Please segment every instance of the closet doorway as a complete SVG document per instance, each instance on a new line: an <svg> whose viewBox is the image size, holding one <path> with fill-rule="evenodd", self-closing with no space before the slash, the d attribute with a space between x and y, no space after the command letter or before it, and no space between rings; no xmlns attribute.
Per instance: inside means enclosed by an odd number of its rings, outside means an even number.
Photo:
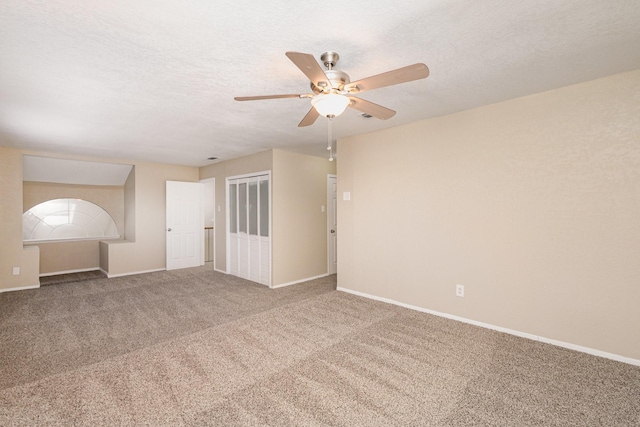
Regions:
<svg viewBox="0 0 640 427"><path fill-rule="evenodd" d="M253 175L227 178L226 182L227 190L227 271L234 275L269 286L271 282L271 262L270 179L270 172L262 172Z"/></svg>

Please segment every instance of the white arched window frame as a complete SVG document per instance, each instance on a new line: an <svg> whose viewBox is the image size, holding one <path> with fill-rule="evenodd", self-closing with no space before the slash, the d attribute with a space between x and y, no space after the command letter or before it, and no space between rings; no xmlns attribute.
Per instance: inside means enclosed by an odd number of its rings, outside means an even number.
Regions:
<svg viewBox="0 0 640 427"><path fill-rule="evenodd" d="M109 213L99 206L91 202L81 199L66 198L50 200L36 205L23 214L23 242L95 239L116 239L120 237L115 222Z"/></svg>

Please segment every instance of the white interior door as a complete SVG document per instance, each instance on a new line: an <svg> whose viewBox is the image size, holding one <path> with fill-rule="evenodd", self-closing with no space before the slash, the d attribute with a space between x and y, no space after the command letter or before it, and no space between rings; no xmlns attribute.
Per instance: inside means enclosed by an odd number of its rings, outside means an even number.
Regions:
<svg viewBox="0 0 640 427"><path fill-rule="evenodd" d="M328 274L337 274L337 177L334 175L328 175L328 182L327 190L328 200L328 212L327 216L328 234Z"/></svg>
<svg viewBox="0 0 640 427"><path fill-rule="evenodd" d="M166 181L166 269L170 270L197 266L202 265L204 244L203 190L203 184L190 182Z"/></svg>
<svg viewBox="0 0 640 427"><path fill-rule="evenodd" d="M228 210L227 271L231 274L270 286L271 268L270 217L270 183L269 174L239 178L231 178L227 179Z"/></svg>

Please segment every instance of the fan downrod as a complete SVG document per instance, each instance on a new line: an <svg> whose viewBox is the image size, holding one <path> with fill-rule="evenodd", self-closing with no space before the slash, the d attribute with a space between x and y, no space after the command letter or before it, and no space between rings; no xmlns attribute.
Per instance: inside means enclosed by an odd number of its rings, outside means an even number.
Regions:
<svg viewBox="0 0 640 427"><path fill-rule="evenodd" d="M338 53L337 52L329 51L330 52L325 52L320 56L321 60L328 69L331 70L335 66L339 59L340 58Z"/></svg>

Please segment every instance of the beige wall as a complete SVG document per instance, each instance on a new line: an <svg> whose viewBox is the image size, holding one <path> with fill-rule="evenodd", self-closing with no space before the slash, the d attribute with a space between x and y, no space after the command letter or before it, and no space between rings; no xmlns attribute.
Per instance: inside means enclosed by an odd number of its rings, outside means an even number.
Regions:
<svg viewBox="0 0 640 427"><path fill-rule="evenodd" d="M43 242L35 244L25 244L25 247L32 246L38 246L40 255L39 268L39 275L44 276L79 271L96 270L100 268L99 257L99 240L79 240L77 241L49 242Z"/></svg>
<svg viewBox="0 0 640 427"><path fill-rule="evenodd" d="M273 155L271 149L252 155L224 161L200 168L200 179L215 178L216 212L214 230L215 247L214 262L214 269L226 272L226 178L228 177L260 172L269 171L272 169Z"/></svg>
<svg viewBox="0 0 640 427"><path fill-rule="evenodd" d="M123 200L124 198L124 233L123 238L129 241L135 241L135 211L136 202L135 195L136 197L135 188L135 166L133 166L125 182Z"/></svg>
<svg viewBox="0 0 640 427"><path fill-rule="evenodd" d="M73 185L68 184L33 182L23 182L23 211L27 210L38 204L48 200L60 198L77 198L89 201L101 207L111 215L121 236L124 236L124 187L114 186ZM48 242L27 245L37 245L40 250L40 262L39 271L41 275L80 270L99 269L99 240L88 240L86 241Z"/></svg>
<svg viewBox="0 0 640 427"><path fill-rule="evenodd" d="M325 158L304 155L273 149L273 163L272 184L273 198L272 220L273 236L272 244L273 256L273 285L293 282L322 275L327 273L327 175L335 173L335 162L330 162ZM325 211L320 210L324 205Z"/></svg>
<svg viewBox="0 0 640 427"><path fill-rule="evenodd" d="M338 286L383 298L629 358L640 359L640 307L640 69L602 79L340 141L340 161L338 167L339 207ZM455 298L455 284L465 285L465 298ZM343 191L351 191L351 201L341 201Z"/></svg>
<svg viewBox="0 0 640 427"><path fill-rule="evenodd" d="M100 269L104 271L105 272L107 272L109 268L109 246L107 242L105 241L100 241L99 244L99 263Z"/></svg>
<svg viewBox="0 0 640 427"><path fill-rule="evenodd" d="M0 290L34 286L39 286L38 270L39 252L38 247L23 248L22 237L22 202L23 194L22 171L22 153L15 149L0 147ZM20 275L13 275L13 267L20 267Z"/></svg>
<svg viewBox="0 0 640 427"><path fill-rule="evenodd" d="M107 242L108 254L102 261L108 261L109 267L107 271L110 275L122 275L140 272L158 270L166 268L166 180L179 181L198 182L198 168L163 164L133 162L135 170L135 179L125 184L125 199L129 198L131 193L135 194L135 205L132 213L126 208L127 217L125 221L129 221L128 216L133 214L135 226L135 241L123 241ZM129 230L130 226L125 225L125 229Z"/></svg>

